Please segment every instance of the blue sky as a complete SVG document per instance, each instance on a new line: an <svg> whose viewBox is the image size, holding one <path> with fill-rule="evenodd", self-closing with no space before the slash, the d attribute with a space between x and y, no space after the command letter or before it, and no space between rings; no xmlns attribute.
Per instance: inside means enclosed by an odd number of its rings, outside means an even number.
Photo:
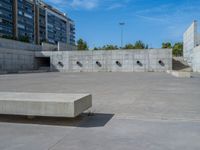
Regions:
<svg viewBox="0 0 200 150"><path fill-rule="evenodd" d="M159 48L162 42L169 41L173 43L175 42L182 41L182 35L186 28L191 24L193 20L200 20L200 0L43 0L64 12L71 18L75 21L76 25L76 38L82 38L87 41L91 48L101 46L105 44L115 44L120 46L120 28L118 24L120 22L125 22L126 24L124 28L124 43L133 43L137 40L141 40L148 44L150 47Z"/></svg>

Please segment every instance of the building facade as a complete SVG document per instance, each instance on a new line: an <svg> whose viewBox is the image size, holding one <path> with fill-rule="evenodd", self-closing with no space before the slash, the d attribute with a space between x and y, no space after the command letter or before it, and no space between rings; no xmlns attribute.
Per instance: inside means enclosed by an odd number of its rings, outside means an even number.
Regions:
<svg viewBox="0 0 200 150"><path fill-rule="evenodd" d="M13 5L13 0L1 0L0 3L0 36L6 35L8 36L12 36L13 34L13 28L14 30L13 23L13 8L14 10Z"/></svg>
<svg viewBox="0 0 200 150"><path fill-rule="evenodd" d="M41 44L41 42L48 42L53 44L57 44L59 42L65 43L65 44L73 46L75 45L75 26L74 22L63 13L49 5L45 3L41 0L0 0L0 36L5 36L22 40L28 40L30 43Z"/></svg>
<svg viewBox="0 0 200 150"><path fill-rule="evenodd" d="M20 39L24 37L28 37L28 38L31 43L35 42L35 29L34 23L35 25L35 18L34 20L35 13L34 8L35 6L33 1L22 0L18 0L17 3L17 21L17 34L16 36Z"/></svg>

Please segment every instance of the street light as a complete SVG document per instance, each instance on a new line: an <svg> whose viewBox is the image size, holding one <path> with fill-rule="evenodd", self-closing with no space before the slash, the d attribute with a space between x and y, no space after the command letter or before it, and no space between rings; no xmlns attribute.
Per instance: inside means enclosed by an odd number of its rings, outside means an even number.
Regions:
<svg viewBox="0 0 200 150"><path fill-rule="evenodd" d="M124 22L120 22L119 24L121 28L121 48L123 48L123 31L124 29L123 28L125 24Z"/></svg>

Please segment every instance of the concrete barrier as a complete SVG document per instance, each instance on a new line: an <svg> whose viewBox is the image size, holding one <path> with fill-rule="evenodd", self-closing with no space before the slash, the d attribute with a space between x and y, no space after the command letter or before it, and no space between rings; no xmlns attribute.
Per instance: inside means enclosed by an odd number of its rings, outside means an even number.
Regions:
<svg viewBox="0 0 200 150"><path fill-rule="evenodd" d="M171 71L171 75L179 78L191 78L191 72L185 72L175 71Z"/></svg>
<svg viewBox="0 0 200 150"><path fill-rule="evenodd" d="M45 93L4 93L0 92L0 114L15 115L36 116L57 117L67 117L72 118L76 117L91 107L92 107L92 96L89 94L67 94Z"/></svg>

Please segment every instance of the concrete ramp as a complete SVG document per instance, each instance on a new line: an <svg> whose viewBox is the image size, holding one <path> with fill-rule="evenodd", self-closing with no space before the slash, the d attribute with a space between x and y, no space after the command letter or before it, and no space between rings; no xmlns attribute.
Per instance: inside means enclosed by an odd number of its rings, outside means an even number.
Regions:
<svg viewBox="0 0 200 150"><path fill-rule="evenodd" d="M0 114L15 115L37 116L52 117L67 117L72 118L76 117L91 107L92 107L92 96L89 94L69 94L47 93L16 93L4 92L0 92Z"/></svg>

